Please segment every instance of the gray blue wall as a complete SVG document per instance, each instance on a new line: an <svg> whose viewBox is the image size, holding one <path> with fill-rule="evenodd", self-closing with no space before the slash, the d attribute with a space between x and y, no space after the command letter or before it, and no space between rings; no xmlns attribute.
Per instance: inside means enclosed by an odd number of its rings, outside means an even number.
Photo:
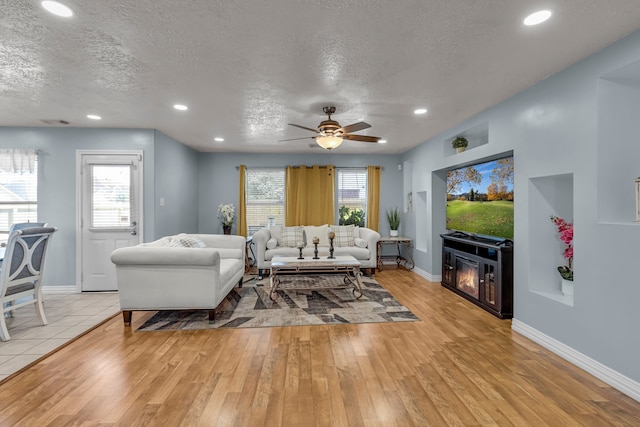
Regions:
<svg viewBox="0 0 640 427"><path fill-rule="evenodd" d="M43 282L45 286L76 286L76 216L77 212L76 199L76 150L142 150L145 158L144 173L145 178L144 193L145 225L144 236L153 235L153 222L154 132L150 130L107 129L51 128L32 128L0 127L0 148L31 148L40 150L38 169L38 219L59 228L53 239L47 256L45 277Z"/></svg>
<svg viewBox="0 0 640 427"><path fill-rule="evenodd" d="M181 232L196 232L198 225L198 210L197 153L184 145L160 132L151 130L119 129L36 128L0 127L0 148L31 148L40 150L38 169L38 219L50 223L59 229L54 237L47 258L44 286L76 286L76 150L142 150L144 158L144 241L151 241L163 235ZM160 195L166 198L166 207L158 207Z"/></svg>
<svg viewBox="0 0 640 427"><path fill-rule="evenodd" d="M402 206L402 174L397 167L400 162L400 156L392 155L352 155L335 153L321 152L317 154L240 154L200 153L199 158L200 205L199 220L199 231L205 233L222 233L222 226L217 218L217 206L221 203L233 203L237 208L239 191L238 180L239 173L236 167L243 164L249 167L284 167L288 165L333 165L337 167L364 167L368 165L382 166L380 211L381 215L379 231L388 235L388 225L384 214L389 208ZM233 233L237 232L235 228L237 224L234 224Z"/></svg>
<svg viewBox="0 0 640 427"><path fill-rule="evenodd" d="M426 224L420 224L415 214L406 215L411 228L408 234L428 242L426 250L416 251L417 266L434 278L441 274L440 233L445 231L445 175L447 169L512 152L515 159L515 310L514 324L547 336L635 381L640 381L640 341L638 333L640 322L640 281L635 265L640 257L640 225L635 223L635 202L634 179L640 175L640 50L640 33L636 33L591 57L557 74L406 153L401 159L414 165L412 174L405 182L404 192L411 191L426 194L429 215ZM550 214L558 214L573 220L575 225L574 251L575 295L570 299L560 293L560 279L555 266L564 264L557 234L549 219ZM479 128L487 129L488 139L475 141L465 153L453 154L449 141L458 134Z"/></svg>
<svg viewBox="0 0 640 427"><path fill-rule="evenodd" d="M154 197L153 204L155 213L154 232L151 240L164 236L181 233L198 233L198 209L199 204L198 193L198 153L181 143L161 132L155 131L155 166ZM164 199L164 206L160 205L160 198Z"/></svg>

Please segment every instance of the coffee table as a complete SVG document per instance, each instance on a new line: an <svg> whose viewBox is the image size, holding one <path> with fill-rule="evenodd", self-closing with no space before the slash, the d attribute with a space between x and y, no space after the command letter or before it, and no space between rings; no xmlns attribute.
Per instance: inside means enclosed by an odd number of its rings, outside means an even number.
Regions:
<svg viewBox="0 0 640 427"><path fill-rule="evenodd" d="M333 259L328 259L326 256L315 259L308 257L301 259L294 257L274 256L271 262L270 287L269 297L273 300L277 299L276 289L334 289L346 287L348 288L353 287L353 293L357 300L362 297L362 274L360 270L361 263L352 256L348 255L344 256L337 256ZM295 274L312 274L315 273L319 274L338 273L344 273L342 284L338 285L330 282L326 285L314 285L312 288L307 285L296 285L296 283L282 283L281 276Z"/></svg>

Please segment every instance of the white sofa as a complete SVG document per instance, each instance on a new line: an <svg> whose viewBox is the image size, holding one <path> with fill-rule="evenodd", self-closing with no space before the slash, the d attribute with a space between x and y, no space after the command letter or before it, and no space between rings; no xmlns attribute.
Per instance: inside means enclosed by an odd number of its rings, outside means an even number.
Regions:
<svg viewBox="0 0 640 427"><path fill-rule="evenodd" d="M282 227L277 226L270 229L264 228L255 233L252 241L255 246L255 252L258 275L262 277L265 269L270 269L272 257L276 255L289 256L299 256L299 249L291 242L283 244L281 239ZM334 256L343 255L351 255L361 263L361 268L369 270L369 275L374 275L377 264L377 243L380 238L380 234L372 229L361 227L355 227L355 241L353 246L338 246L334 240ZM303 250L303 257L314 257L313 237L326 232L317 227L298 227L303 229L303 242L305 246ZM318 246L318 257L328 257L330 248L325 235ZM327 233L331 228L336 226L327 226Z"/></svg>
<svg viewBox="0 0 640 427"><path fill-rule="evenodd" d="M214 310L237 283L241 287L244 273L246 240L243 236L203 234L180 234L175 236L168 236L152 242L117 249L111 253L111 259L116 268L119 298L125 325L130 326L132 311L196 309L209 310L209 320L214 320Z"/></svg>

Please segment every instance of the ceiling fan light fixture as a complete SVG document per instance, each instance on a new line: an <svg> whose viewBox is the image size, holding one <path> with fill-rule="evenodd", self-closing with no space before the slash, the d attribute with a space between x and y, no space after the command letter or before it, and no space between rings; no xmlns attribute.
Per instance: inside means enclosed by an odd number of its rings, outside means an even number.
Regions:
<svg viewBox="0 0 640 427"><path fill-rule="evenodd" d="M336 148L342 144L343 140L343 139L339 137L335 136L317 136L316 139L317 144L321 146L323 148L329 150Z"/></svg>

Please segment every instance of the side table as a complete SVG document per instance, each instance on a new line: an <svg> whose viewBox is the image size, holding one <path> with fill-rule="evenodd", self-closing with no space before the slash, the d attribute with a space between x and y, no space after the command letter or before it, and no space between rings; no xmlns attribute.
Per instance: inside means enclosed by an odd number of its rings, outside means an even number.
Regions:
<svg viewBox="0 0 640 427"><path fill-rule="evenodd" d="M245 272L248 272L252 267L256 265L256 257L253 248L253 236L249 236L246 238L245 259ZM251 256L248 255L251 254Z"/></svg>
<svg viewBox="0 0 640 427"><path fill-rule="evenodd" d="M381 237L377 243L377 267L379 271L382 271L385 260L390 260L395 262L398 267L402 267L408 270L413 269L415 265L412 256L412 250L413 246L410 238L402 237ZM383 254L383 248L386 246L395 246L396 249L395 254ZM403 248L405 248L403 255Z"/></svg>

